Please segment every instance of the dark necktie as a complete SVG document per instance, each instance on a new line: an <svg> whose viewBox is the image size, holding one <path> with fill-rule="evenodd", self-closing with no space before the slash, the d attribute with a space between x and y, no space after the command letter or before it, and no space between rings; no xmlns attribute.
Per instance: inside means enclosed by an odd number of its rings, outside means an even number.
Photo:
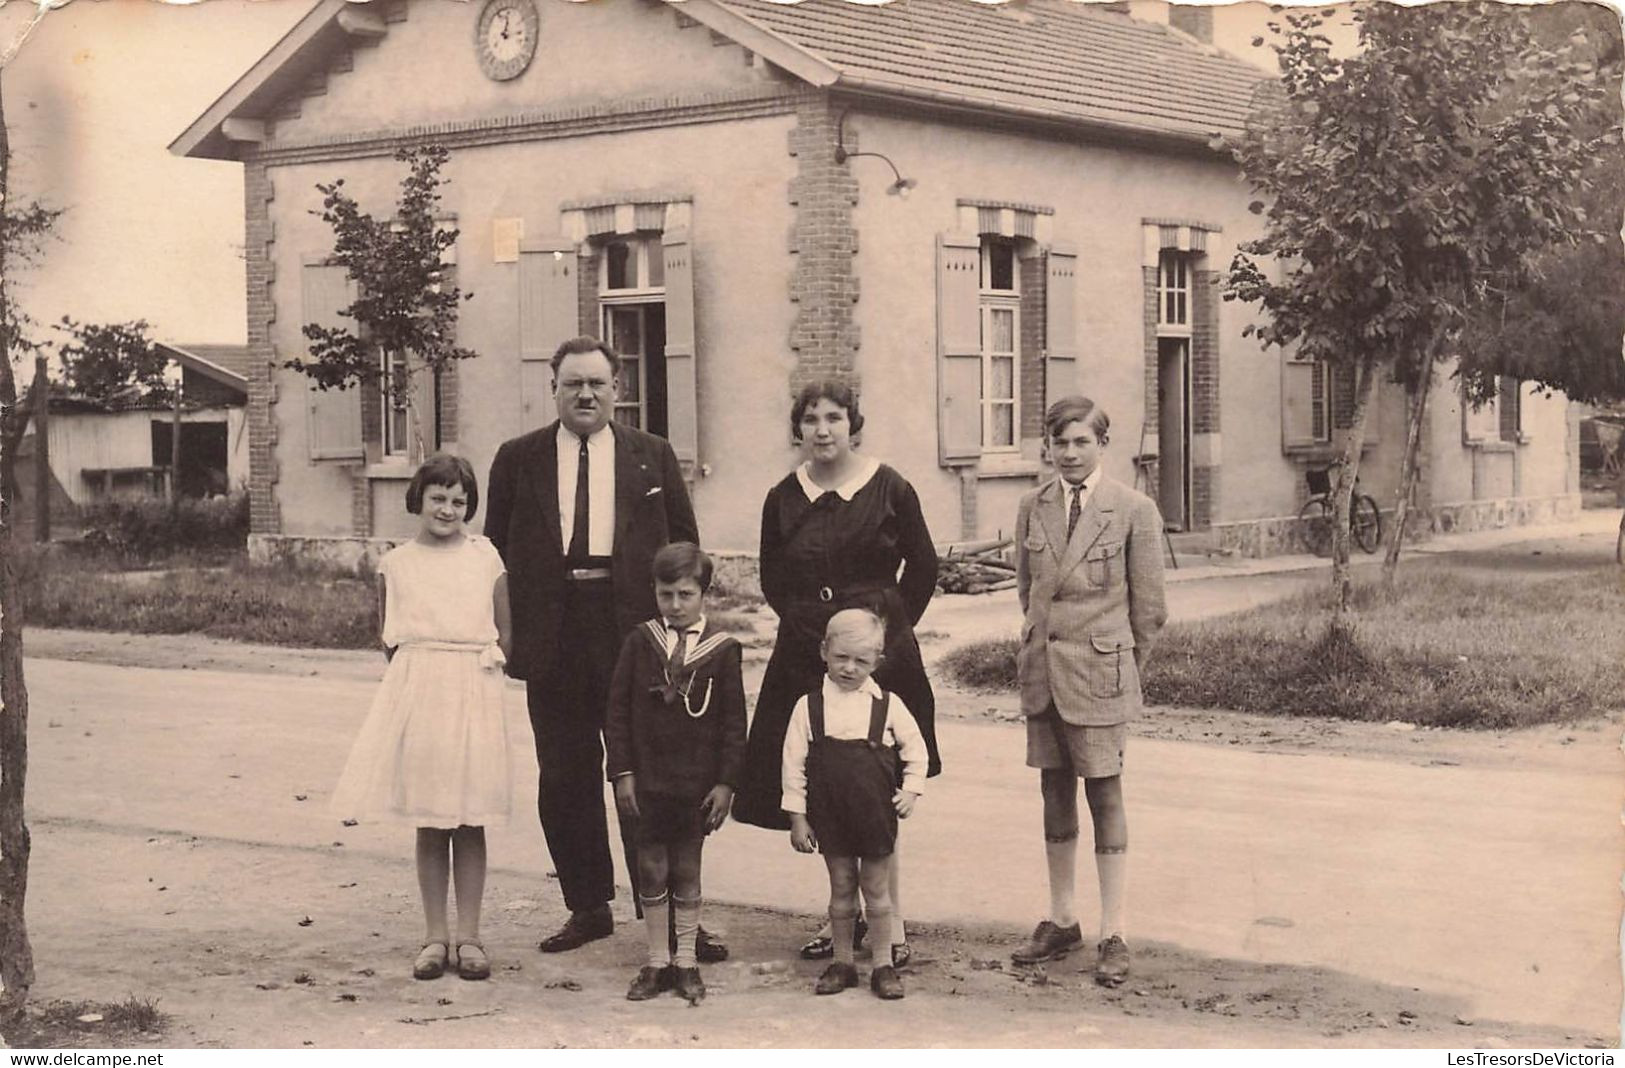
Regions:
<svg viewBox="0 0 1625 1068"><path fill-rule="evenodd" d="M573 528L567 555L570 559L583 560L589 556L589 453L587 440L584 436L580 441L578 468L574 504Z"/></svg>
<svg viewBox="0 0 1625 1068"><path fill-rule="evenodd" d="M666 683L663 696L668 703L674 702L679 694L678 682L686 651L687 629L677 631L677 637L666 670Z"/></svg>
<svg viewBox="0 0 1625 1068"><path fill-rule="evenodd" d="M1071 538L1081 515L1081 488L1070 489L1071 501L1068 516L1068 542Z"/></svg>

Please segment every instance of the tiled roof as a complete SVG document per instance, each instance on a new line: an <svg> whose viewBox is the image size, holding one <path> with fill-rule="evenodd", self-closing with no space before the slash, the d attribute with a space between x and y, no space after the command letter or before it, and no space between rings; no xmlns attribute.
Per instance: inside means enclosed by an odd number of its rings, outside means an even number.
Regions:
<svg viewBox="0 0 1625 1068"><path fill-rule="evenodd" d="M242 345L201 344L181 342L175 343L176 347L246 379L249 375L250 357L248 346Z"/></svg>
<svg viewBox="0 0 1625 1068"><path fill-rule="evenodd" d="M722 6L840 71L838 82L856 88L917 95L1122 129L1199 138L1242 131L1255 87L1266 77L1259 70L1156 23L1145 22L1078 0L1034 0L994 5L968 0L897 0L879 5L842 0L717 0Z"/></svg>

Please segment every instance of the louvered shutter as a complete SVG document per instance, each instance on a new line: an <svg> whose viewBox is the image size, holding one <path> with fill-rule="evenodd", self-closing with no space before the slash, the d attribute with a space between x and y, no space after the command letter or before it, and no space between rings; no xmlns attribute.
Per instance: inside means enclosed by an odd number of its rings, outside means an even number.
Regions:
<svg viewBox="0 0 1625 1068"><path fill-rule="evenodd" d="M522 423L527 429L545 425L558 417L547 365L560 343L578 335L578 265L575 244L562 236L525 239L521 245L518 274L519 294L519 335Z"/></svg>
<svg viewBox="0 0 1625 1068"><path fill-rule="evenodd" d="M1079 393L1076 309L1077 289L1077 254L1071 247L1055 244L1046 256L1045 291L1045 408L1062 397Z"/></svg>
<svg viewBox="0 0 1625 1068"><path fill-rule="evenodd" d="M1321 396L1316 387L1317 363L1287 358L1282 360L1281 393L1282 445L1288 448L1310 446L1323 439L1317 436L1316 413L1317 398Z"/></svg>
<svg viewBox="0 0 1625 1068"><path fill-rule="evenodd" d="M313 380L307 379L307 446L311 461L351 460L363 458L361 391L357 389L319 389ZM357 329L355 321L338 313L355 301L356 288L342 265L320 262L303 264L301 284L301 324L314 324L323 327Z"/></svg>
<svg viewBox="0 0 1625 1068"><path fill-rule="evenodd" d="M697 360L693 275L692 243L688 230L680 228L667 231L662 235L666 314L665 367L667 398L667 437L685 471L689 473L698 461Z"/></svg>
<svg viewBox="0 0 1625 1068"><path fill-rule="evenodd" d="M946 466L976 461L981 451L981 329L979 303L980 238L973 234L947 233L937 237L937 328L939 435L939 459Z"/></svg>

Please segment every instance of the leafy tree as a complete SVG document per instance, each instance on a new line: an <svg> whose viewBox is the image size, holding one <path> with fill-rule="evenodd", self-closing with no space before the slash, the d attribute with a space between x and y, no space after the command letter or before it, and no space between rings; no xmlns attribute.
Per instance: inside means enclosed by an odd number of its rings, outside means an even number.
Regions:
<svg viewBox="0 0 1625 1068"><path fill-rule="evenodd" d="M1582 135L1605 91L1594 60L1570 42L1546 49L1529 32L1530 11L1492 3L1467 2L1406 8L1386 3L1356 10L1360 49L1349 59L1336 58L1322 27L1333 10L1289 12L1271 26L1282 79L1231 150L1260 198L1251 208L1267 218L1263 237L1242 244L1225 281L1225 298L1259 304L1267 318L1250 329L1266 345L1296 345L1302 357L1352 367L1357 385L1351 426L1339 441L1340 462L1333 481L1335 622L1341 623L1349 605L1348 514L1373 387L1383 374L1405 385L1409 396L1406 443L1394 536L1402 539L1426 404L1436 365L1459 354L1463 331L1492 304L1491 286L1513 293L1528 284L1533 254L1579 240L1584 214L1573 193L1594 153L1618 134ZM1258 261L1276 259L1278 278Z"/></svg>
<svg viewBox="0 0 1625 1068"><path fill-rule="evenodd" d="M173 388L166 378L168 359L148 336L149 324L144 320L107 324L78 323L65 315L54 328L67 337L56 345L64 384L70 392L103 404L127 397L165 401L173 399Z"/></svg>
<svg viewBox="0 0 1625 1068"><path fill-rule="evenodd" d="M460 231L437 224L441 167L450 155L443 146L433 145L396 151L395 159L408 165L393 217L379 219L364 211L344 189L344 178L315 186L324 195L322 210L312 212L331 226L336 237L332 261L344 266L360 295L338 314L355 321L355 329L306 323L302 331L310 343L310 357L286 361L285 366L306 373L322 390L382 381L390 357L407 356L413 366L430 370L437 394L441 373L454 361L478 355L454 343L459 304L474 295L459 292L442 257L454 244ZM413 390L411 374L388 376L388 387L396 404L411 403ZM442 437L438 403L434 412L435 447Z"/></svg>

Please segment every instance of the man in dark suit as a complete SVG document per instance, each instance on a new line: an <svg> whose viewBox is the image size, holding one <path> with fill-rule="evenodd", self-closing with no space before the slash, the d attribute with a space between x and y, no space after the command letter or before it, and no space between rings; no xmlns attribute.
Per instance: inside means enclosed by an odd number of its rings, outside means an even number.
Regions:
<svg viewBox="0 0 1625 1068"><path fill-rule="evenodd" d="M508 441L498 449L488 479L485 531L506 562L513 617L513 647L508 673L525 681L540 770L538 812L570 916L563 928L539 944L544 953L568 950L611 933L614 886L607 826L602 732L610 678L623 637L636 625L657 615L650 568L654 554L669 541L699 541L696 520L676 456L666 440L612 421L620 359L610 346L589 336L563 342L551 361L559 420L539 430ZM629 872L636 881L635 826L625 818L619 824ZM702 960L727 955L720 942L702 940Z"/></svg>

